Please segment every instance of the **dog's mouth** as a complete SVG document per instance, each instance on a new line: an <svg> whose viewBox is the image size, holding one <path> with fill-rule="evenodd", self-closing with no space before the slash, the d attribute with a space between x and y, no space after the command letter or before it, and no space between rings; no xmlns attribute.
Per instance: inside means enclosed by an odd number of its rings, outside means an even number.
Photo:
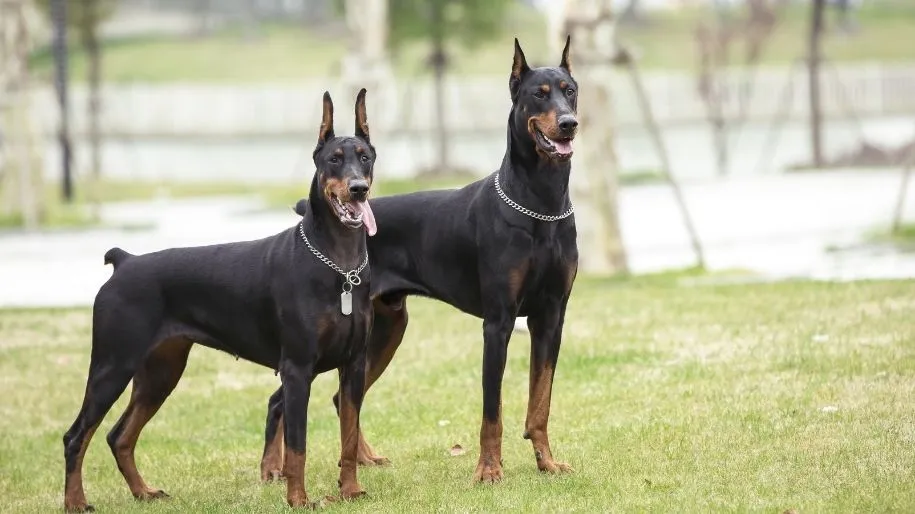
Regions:
<svg viewBox="0 0 915 514"><path fill-rule="evenodd" d="M341 200L336 194L330 193L330 203L341 223L348 228L357 229L363 226L369 236L374 236L377 231L374 215L367 199L359 201L350 200L345 202Z"/></svg>
<svg viewBox="0 0 915 514"><path fill-rule="evenodd" d="M567 160L571 158L573 154L573 146L574 136L555 138L551 138L547 136L534 125L534 137L535 143L539 149L550 157L559 160Z"/></svg>

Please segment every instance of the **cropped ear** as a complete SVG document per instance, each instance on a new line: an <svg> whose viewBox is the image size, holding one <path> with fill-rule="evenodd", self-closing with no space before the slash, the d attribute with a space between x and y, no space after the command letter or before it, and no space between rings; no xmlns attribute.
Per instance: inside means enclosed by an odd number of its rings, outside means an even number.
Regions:
<svg viewBox="0 0 915 514"><path fill-rule="evenodd" d="M326 90L323 97L323 114L318 136L318 143L319 145L334 137L333 118L333 103L330 95Z"/></svg>
<svg viewBox="0 0 915 514"><path fill-rule="evenodd" d="M357 95L355 107L355 135L360 138L370 143L369 127L367 123L367 118L365 102L366 89L362 88Z"/></svg>
<svg viewBox="0 0 915 514"><path fill-rule="evenodd" d="M530 70L523 52L517 38L514 38L514 53L512 69L509 84L511 96L513 100L517 95L518 90L525 74Z"/></svg>
<svg viewBox="0 0 915 514"><path fill-rule="evenodd" d="M560 65L560 67L564 69L571 74L571 65L569 56L570 42L571 37L568 34L566 41L562 54Z"/></svg>

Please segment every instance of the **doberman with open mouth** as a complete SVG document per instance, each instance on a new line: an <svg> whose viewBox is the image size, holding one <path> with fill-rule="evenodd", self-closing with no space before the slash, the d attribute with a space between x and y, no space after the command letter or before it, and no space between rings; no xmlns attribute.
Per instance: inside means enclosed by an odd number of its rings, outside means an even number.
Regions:
<svg viewBox="0 0 915 514"><path fill-rule="evenodd" d="M371 203L382 228L369 242L369 256L373 266L372 292L375 314L366 367L366 388L370 387L387 367L402 340L407 323L406 296L417 295L435 298L483 319L483 415L480 437L481 453L473 479L492 483L503 478L501 451L502 436L501 391L508 344L516 317L527 316L531 339L529 398L524 437L532 442L539 470L552 473L572 471L569 465L554 460L547 431L552 385L560 347L564 316L578 266L576 227L568 191L574 140L577 130L577 83L571 75L568 37L558 67L529 68L517 38L509 84L512 106L508 119L507 148L499 171L459 190L429 191L372 199ZM261 465L264 480L276 477L282 467L275 430L284 414L282 387L269 399L265 450ZM385 464L388 460L375 454L359 431L359 462L364 465Z"/></svg>
<svg viewBox="0 0 915 514"><path fill-rule="evenodd" d="M82 463L88 444L101 421L132 379L134 384L127 409L106 437L118 466L134 496L143 501L169 496L145 483L135 465L134 450L141 431L175 388L183 372L194 342L278 370L284 389L283 426L274 429L283 435L288 504L295 507L309 505L305 488L306 422L312 380L317 374L337 368L340 374L339 409L341 444L340 496L346 500L364 495L357 478L358 426L365 381L366 345L372 321L366 232L370 237L376 233L375 218L367 201L376 156L366 119L365 88L357 95L355 137L334 137L332 98L325 92L319 138L313 156L316 169L301 223L266 239L191 248L176 248L137 256L115 247L105 254L105 263L114 265L113 276L101 287L94 304L91 360L84 400L76 420L63 437L66 472L64 504L67 511L90 511L82 484Z"/></svg>

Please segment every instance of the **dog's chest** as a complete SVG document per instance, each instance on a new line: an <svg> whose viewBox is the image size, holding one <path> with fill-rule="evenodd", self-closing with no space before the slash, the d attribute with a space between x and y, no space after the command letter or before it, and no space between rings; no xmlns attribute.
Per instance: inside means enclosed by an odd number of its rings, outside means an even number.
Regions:
<svg viewBox="0 0 915 514"><path fill-rule="evenodd" d="M347 364L364 350L370 317L370 312L359 301L355 301L352 314L347 315L343 314L339 306L323 311L317 318L318 360L318 367L322 369L331 369Z"/></svg>
<svg viewBox="0 0 915 514"><path fill-rule="evenodd" d="M522 297L532 295L536 295L554 290L558 292L567 290L570 284L570 276L574 275L578 261L578 252L575 237L567 237L568 233L555 230L555 227L549 227L554 230L543 230L539 232L535 232L529 241L529 245L519 268L524 270L523 277L518 291Z"/></svg>

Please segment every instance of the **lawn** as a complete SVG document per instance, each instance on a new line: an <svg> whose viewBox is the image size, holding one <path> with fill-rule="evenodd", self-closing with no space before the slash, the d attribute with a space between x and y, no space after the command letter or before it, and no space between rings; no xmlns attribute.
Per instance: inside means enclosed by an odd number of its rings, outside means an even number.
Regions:
<svg viewBox="0 0 915 514"><path fill-rule="evenodd" d="M394 461L393 467L364 469L359 478L371 496L354 503L327 507L338 512L605 511L705 512L724 511L874 512L913 511L915 467L915 326L911 323L915 294L912 282L818 283L803 282L741 286L682 286L668 279L580 279L570 306L554 391L551 433L555 454L575 466L577 473L558 477L538 474L529 443L521 438L526 401L528 356L527 335L517 334L510 348L504 386L504 457L506 480L495 486L472 486L470 479L478 454L481 349L479 321L432 301L411 300L411 325L397 359L368 397L362 422L375 448ZM202 347L195 349L181 384L142 436L137 453L138 465L150 484L173 494L171 501L141 505L131 498L103 438L126 404L123 397L103 423L89 449L84 474L89 500L102 512L286 512L283 485L260 485L258 467L265 402L279 381L272 372ZM0 488L5 512L49 512L61 506L63 471L61 437L75 415L82 397L89 352L90 310L0 310ZM330 399L335 385L333 373L317 379L310 413L308 487L313 498L336 492L338 428ZM449 457L448 449L458 443L469 450L464 456Z"/></svg>
<svg viewBox="0 0 915 514"><path fill-rule="evenodd" d="M171 36L133 37L107 40L103 43L104 63L102 72L104 80L114 82L159 82L180 81L203 82L247 82L296 80L337 75L348 44L345 35L329 35L326 30L315 31L292 25L264 25L258 39L248 40L238 28L228 28L205 38L194 39ZM915 6L908 0L885 0L879 3L867 2L855 16L860 30L852 37L832 31L825 36L824 54L838 61L915 61L915 36L911 28L915 20ZM698 62L694 34L698 20L713 20L711 10L683 9L676 11L652 13L645 25L625 25L620 28L623 39L632 43L647 68L695 69ZM452 47L452 73L463 75L505 75L510 64L511 37L519 37L531 63L558 62L559 56L546 56L545 21L537 12L518 6L505 19L504 33L493 41L482 42L475 48ZM787 8L762 55L764 64L787 64L804 55L809 8L801 6ZM395 73L404 77L414 77L427 71L423 64L429 55L429 46L424 42L406 43L398 52L393 63ZM39 77L50 78L53 58L46 44L36 49L31 60L32 69ZM86 75L86 56L75 42L72 46L70 67L72 76L80 82ZM732 50L732 64L742 64L744 48L739 38ZM829 25L834 17L831 10L826 18Z"/></svg>

